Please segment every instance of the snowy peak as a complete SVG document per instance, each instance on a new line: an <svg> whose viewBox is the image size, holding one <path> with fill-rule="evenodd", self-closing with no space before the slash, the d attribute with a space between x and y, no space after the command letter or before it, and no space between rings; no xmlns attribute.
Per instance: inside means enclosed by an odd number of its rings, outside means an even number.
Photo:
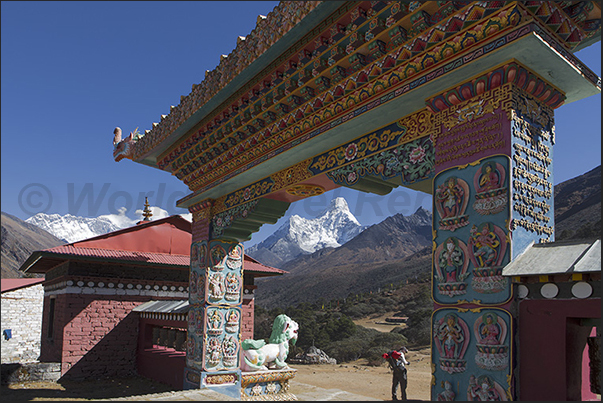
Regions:
<svg viewBox="0 0 603 403"><path fill-rule="evenodd" d="M52 214L38 213L24 221L43 229L60 239L66 242L71 243L103 234L124 228L130 225L122 226L118 224L127 224L118 220L113 220L106 216L101 216L96 218L80 217L67 214L63 216L58 214Z"/></svg>
<svg viewBox="0 0 603 403"><path fill-rule="evenodd" d="M251 256L259 259L266 264L277 266L302 254L310 254L318 250L329 247L336 248L346 243L365 229L351 212L345 199L340 197L332 200L327 208L317 218L304 218L297 215L291 216L288 221L272 235L262 242L247 249L247 253Z"/></svg>
<svg viewBox="0 0 603 403"><path fill-rule="evenodd" d="M143 219L141 208L134 211L134 220L126 215L127 209L121 206L116 214L107 214L92 218L68 215L38 213L24 221L35 225L45 230L61 240L70 243L76 242L96 236L134 226ZM156 206L149 206L152 214L151 221L161 219L170 216L169 212ZM192 214L179 214L188 221L192 221Z"/></svg>

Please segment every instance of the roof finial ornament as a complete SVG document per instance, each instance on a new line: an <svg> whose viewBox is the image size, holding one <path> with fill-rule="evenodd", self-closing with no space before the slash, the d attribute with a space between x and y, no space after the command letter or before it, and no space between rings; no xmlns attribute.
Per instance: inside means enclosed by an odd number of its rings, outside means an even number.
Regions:
<svg viewBox="0 0 603 403"><path fill-rule="evenodd" d="M144 218L143 221L151 221L150 217L153 215L148 202L148 197L145 197L145 202L143 212L142 214Z"/></svg>

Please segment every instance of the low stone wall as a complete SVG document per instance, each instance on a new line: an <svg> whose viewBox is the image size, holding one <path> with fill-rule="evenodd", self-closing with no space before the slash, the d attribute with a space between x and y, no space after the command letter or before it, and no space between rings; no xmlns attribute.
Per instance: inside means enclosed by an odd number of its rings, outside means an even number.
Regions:
<svg viewBox="0 0 603 403"><path fill-rule="evenodd" d="M21 382L44 381L57 381L61 376L61 367L60 363L47 363L34 362L30 363L21 363L1 364L1 374L2 384L8 384Z"/></svg>

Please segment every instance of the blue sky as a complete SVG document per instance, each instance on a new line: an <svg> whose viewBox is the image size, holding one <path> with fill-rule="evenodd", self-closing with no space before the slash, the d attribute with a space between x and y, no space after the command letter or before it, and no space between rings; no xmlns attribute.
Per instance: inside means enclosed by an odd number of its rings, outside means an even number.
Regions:
<svg viewBox="0 0 603 403"><path fill-rule="evenodd" d="M205 71L215 69L221 54L229 54L236 45L237 36L247 36L255 26L258 15L266 15L279 3L274 1L249 1L153 2L1 1L1 211L26 219L37 212L70 214L88 217L118 213L119 208L126 207L126 215L132 218L147 193L151 204L173 214L187 212L175 207L175 202L189 193L185 185L168 173L126 160L116 163L112 156L113 129L120 125L125 135L137 127L142 133L180 101L180 96L189 94L193 83L201 83ZM555 112L557 142L554 151L554 185L582 174L601 164L601 94L560 107ZM431 195L400 188L382 198L339 188L325 196L294 203L286 215L316 216L336 196L344 196L362 225L370 225L396 213L411 214L421 205L431 211ZM596 74L601 75L601 42L576 54ZM260 241L276 229L277 225L264 226L249 244Z"/></svg>

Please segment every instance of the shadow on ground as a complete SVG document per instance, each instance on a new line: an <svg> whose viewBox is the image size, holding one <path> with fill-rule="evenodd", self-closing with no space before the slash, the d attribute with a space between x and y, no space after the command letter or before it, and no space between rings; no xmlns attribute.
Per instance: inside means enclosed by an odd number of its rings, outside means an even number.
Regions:
<svg viewBox="0 0 603 403"><path fill-rule="evenodd" d="M42 382L25 382L1 385L1 395L3 401L26 401L71 400L110 399L149 394L169 392L174 390L172 387L143 377L130 377L132 378L88 380L84 381L62 380L55 382L46 381Z"/></svg>

